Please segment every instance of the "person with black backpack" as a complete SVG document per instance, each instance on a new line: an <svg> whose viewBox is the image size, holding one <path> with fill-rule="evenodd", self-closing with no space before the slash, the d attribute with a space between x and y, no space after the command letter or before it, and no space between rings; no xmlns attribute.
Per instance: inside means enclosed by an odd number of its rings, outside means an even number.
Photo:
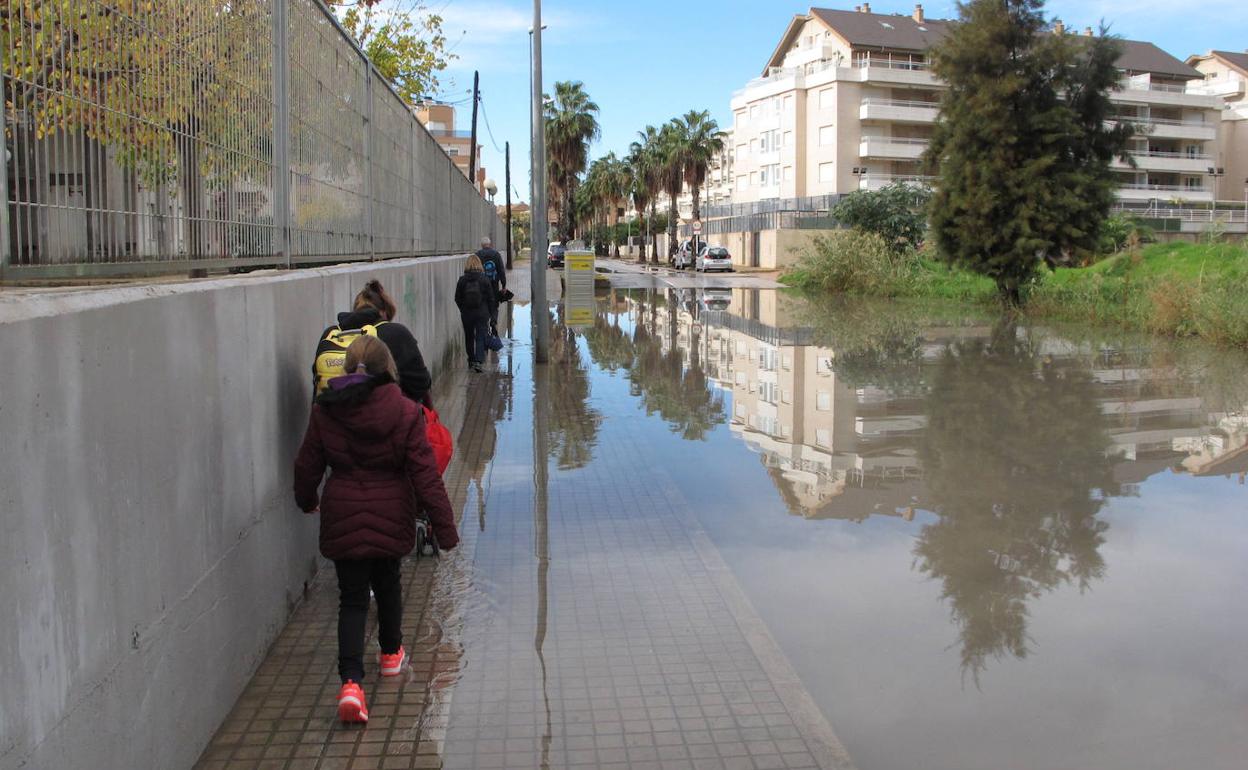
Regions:
<svg viewBox="0 0 1248 770"><path fill-rule="evenodd" d="M481 258L474 254L468 258L464 274L459 278L455 292L455 302L460 311L465 337L465 341L470 368L475 372L483 371L489 325L497 310L498 300L493 287L484 270Z"/></svg>
<svg viewBox="0 0 1248 770"><path fill-rule="evenodd" d="M481 260L483 271L490 283L495 296L495 302L492 308L490 318L492 334L497 335L498 306L507 285L504 261L500 253L492 247L492 240L488 237L481 239L481 249L476 252L476 256Z"/></svg>

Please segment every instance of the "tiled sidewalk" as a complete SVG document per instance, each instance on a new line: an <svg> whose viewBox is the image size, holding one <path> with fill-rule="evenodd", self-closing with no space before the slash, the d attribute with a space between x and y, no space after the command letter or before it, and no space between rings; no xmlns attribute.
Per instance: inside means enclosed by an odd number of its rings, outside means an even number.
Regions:
<svg viewBox="0 0 1248 770"><path fill-rule="evenodd" d="M611 441L592 446L592 460L577 455L577 426L601 418L583 398L570 397L581 363L572 337L555 335L571 342L556 349L549 373L534 383L529 350L521 341L505 352L497 373L452 378L438 403L459 437L447 485L461 514L462 547L440 561L409 561L405 566L405 631L415 659L402 682L379 682L374 667L365 683L371 714L367 728L344 728L333 719L336 693L336 592L331 569L326 569L197 766L206 770L253 768L842 768L851 766L842 748L748 603L664 468L647 478L627 478L614 469L646 452L642 432L615 422ZM534 470L535 421L553 448L548 480ZM515 324L527 337L528 316L520 309ZM511 283L528 282L518 270Z"/></svg>

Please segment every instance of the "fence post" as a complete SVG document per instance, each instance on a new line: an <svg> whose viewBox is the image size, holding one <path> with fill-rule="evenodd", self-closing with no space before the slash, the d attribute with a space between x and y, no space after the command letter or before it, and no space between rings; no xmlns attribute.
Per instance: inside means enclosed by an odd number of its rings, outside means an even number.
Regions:
<svg viewBox="0 0 1248 770"><path fill-rule="evenodd" d="M3 174L0 178L0 281L5 278L7 269L11 263L11 242L10 238L8 170L9 166L9 153L6 136L7 130L7 114L5 108L5 103L8 93L8 76L0 73L0 149L4 150L3 167Z"/></svg>
<svg viewBox="0 0 1248 770"><path fill-rule="evenodd" d="M272 176L274 192L274 222L277 245L288 269L292 266L291 241L290 173L289 152L289 114L290 110L289 79L289 45L288 0L275 0L272 5L272 26L273 122L272 126L273 140Z"/></svg>
<svg viewBox="0 0 1248 770"><path fill-rule="evenodd" d="M366 169L366 219L368 231L368 245L370 261L376 261L375 244L374 207L373 148L372 131L374 116L374 68L371 61L364 56L366 85L365 93L366 111L364 130L364 154Z"/></svg>

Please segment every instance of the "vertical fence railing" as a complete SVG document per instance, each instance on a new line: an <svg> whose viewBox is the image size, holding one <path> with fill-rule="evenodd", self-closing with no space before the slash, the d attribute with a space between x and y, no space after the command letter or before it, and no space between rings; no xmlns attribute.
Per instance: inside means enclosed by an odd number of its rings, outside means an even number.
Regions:
<svg viewBox="0 0 1248 770"><path fill-rule="evenodd" d="M175 2L7 0L3 24L3 103L0 108L6 163L0 186L0 276L6 279L180 272L186 270L298 265L470 251L481 236L498 233L497 212L453 163L320 0L179 0Z"/></svg>

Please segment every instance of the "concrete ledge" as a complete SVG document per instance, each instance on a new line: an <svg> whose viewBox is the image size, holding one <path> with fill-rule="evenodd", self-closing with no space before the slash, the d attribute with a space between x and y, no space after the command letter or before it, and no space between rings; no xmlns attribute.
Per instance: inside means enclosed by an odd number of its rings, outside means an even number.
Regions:
<svg viewBox="0 0 1248 770"><path fill-rule="evenodd" d="M59 291L0 293L0 507L4 534L0 541L0 669L6 690L0 717L0 769L190 767L251 676L316 570L316 522L293 507L290 465L304 429L310 400L310 364L318 335L370 277L378 277L394 297L434 373L463 342L452 296L463 258L441 257L229 277L202 281Z"/></svg>

